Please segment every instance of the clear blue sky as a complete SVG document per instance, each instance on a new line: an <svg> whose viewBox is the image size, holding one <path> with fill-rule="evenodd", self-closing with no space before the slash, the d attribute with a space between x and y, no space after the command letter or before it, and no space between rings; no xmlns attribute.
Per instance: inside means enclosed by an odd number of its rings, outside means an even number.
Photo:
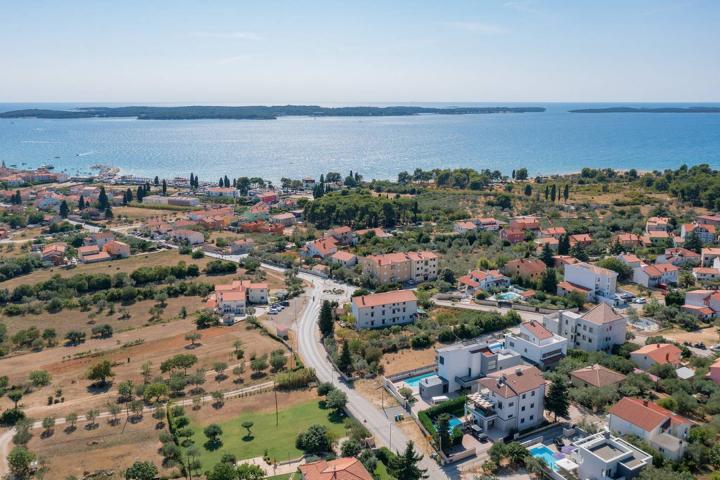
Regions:
<svg viewBox="0 0 720 480"><path fill-rule="evenodd" d="M36 101L246 103L466 101L645 101L720 101L720 0L605 0L349 1L251 1L115 0L30 1L0 0L0 102Z"/></svg>

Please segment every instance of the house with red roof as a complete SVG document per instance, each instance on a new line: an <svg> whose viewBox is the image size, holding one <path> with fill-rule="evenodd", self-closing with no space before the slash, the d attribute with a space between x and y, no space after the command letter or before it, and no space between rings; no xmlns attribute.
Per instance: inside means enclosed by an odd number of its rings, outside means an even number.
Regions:
<svg viewBox="0 0 720 480"><path fill-rule="evenodd" d="M664 254L657 256L655 263L659 264L664 263L670 263L678 267L691 266L698 266L701 262L701 255L696 252L680 247L666 248Z"/></svg>
<svg viewBox="0 0 720 480"><path fill-rule="evenodd" d="M351 306L357 329L378 328L409 323L413 322L417 315L417 299L415 293L411 290L398 290L388 292L358 296L353 297Z"/></svg>
<svg viewBox="0 0 720 480"><path fill-rule="evenodd" d="M695 222L684 224L681 227L680 235L683 241L687 240L688 236L693 232L698 237L703 244L711 244L715 242L717 235L716 226L709 224L702 224Z"/></svg>
<svg viewBox="0 0 720 480"><path fill-rule="evenodd" d="M373 480L372 476L357 458L347 457L327 461L323 459L318 461L307 463L299 466L300 473L302 476L302 480Z"/></svg>
<svg viewBox="0 0 720 480"><path fill-rule="evenodd" d="M537 281L547 268L544 262L536 258L521 258L506 262L500 271L505 275L511 277L518 277L528 281Z"/></svg>
<svg viewBox="0 0 720 480"><path fill-rule="evenodd" d="M357 264L357 256L347 251L342 250L337 252L330 256L330 261L334 263L338 264L346 268L351 267Z"/></svg>
<svg viewBox="0 0 720 480"><path fill-rule="evenodd" d="M304 256L313 257L325 258L335 254L338 250L338 245L336 240L332 237L326 237L312 241L306 243L303 252Z"/></svg>
<svg viewBox="0 0 720 480"><path fill-rule="evenodd" d="M683 310L696 316L704 320L720 316L720 292L713 290L695 290L686 292L685 303L682 307Z"/></svg>
<svg viewBox="0 0 720 480"><path fill-rule="evenodd" d="M624 397L609 410L608 421L608 426L611 432L621 435L634 435L649 443L665 457L672 460L678 460L682 458L688 443L689 431L694 422L682 416L672 412L650 401L638 398Z"/></svg>
<svg viewBox="0 0 720 480"><path fill-rule="evenodd" d="M342 226L334 228L328 230L324 233L324 237L330 237L336 240L336 242L344 245L348 245L352 243L354 239L354 235L352 229L347 226Z"/></svg>
<svg viewBox="0 0 720 480"><path fill-rule="evenodd" d="M654 365L662 365L669 364L675 367L681 366L681 350L676 346L672 344L657 343L646 345L630 353L631 359L640 369L647 370Z"/></svg>
<svg viewBox="0 0 720 480"><path fill-rule="evenodd" d="M583 234L575 234L569 236L569 240L570 246L574 246L579 245L584 247L589 246L592 242L592 238L590 234L585 233Z"/></svg>
<svg viewBox="0 0 720 480"><path fill-rule="evenodd" d="M720 247L706 247L701 249L701 266L708 267L712 266L716 258L720 258Z"/></svg>
<svg viewBox="0 0 720 480"><path fill-rule="evenodd" d="M476 224L470 221L456 221L453 226L453 232L459 234L464 234L470 232L475 232L478 228Z"/></svg>
<svg viewBox="0 0 720 480"><path fill-rule="evenodd" d="M222 284L216 285L214 293L210 295L208 302L208 307L214 308L220 313L225 315L244 314L246 307L250 304L267 304L269 296L267 283L258 283L247 280L236 280L229 284Z"/></svg>
<svg viewBox="0 0 720 480"><path fill-rule="evenodd" d="M644 265L633 269L633 282L648 288L653 288L663 286L675 285L678 281L678 276L680 268L669 263Z"/></svg>
<svg viewBox="0 0 720 480"><path fill-rule="evenodd" d="M720 268L708 267L696 267L692 269L692 274L695 279L700 283L709 282L717 282L720 278Z"/></svg>
<svg viewBox="0 0 720 480"><path fill-rule="evenodd" d="M511 280L497 270L482 271L478 270L474 270L463 276L458 279L458 289L468 294L473 294L480 290L487 291L492 289L506 287L510 286Z"/></svg>
<svg viewBox="0 0 720 480"><path fill-rule="evenodd" d="M612 241L613 243L617 243L623 247L623 248L632 250L642 245L642 239L640 235L632 233L621 232L614 235Z"/></svg>

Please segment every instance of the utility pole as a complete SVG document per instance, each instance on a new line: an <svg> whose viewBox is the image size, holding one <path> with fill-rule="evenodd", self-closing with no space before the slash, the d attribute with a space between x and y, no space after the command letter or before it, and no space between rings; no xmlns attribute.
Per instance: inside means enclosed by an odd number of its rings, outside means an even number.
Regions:
<svg viewBox="0 0 720 480"><path fill-rule="evenodd" d="M275 407L276 413L276 427L278 427L279 423L278 404L277 394L276 385L274 385L273 392L274 390Z"/></svg>

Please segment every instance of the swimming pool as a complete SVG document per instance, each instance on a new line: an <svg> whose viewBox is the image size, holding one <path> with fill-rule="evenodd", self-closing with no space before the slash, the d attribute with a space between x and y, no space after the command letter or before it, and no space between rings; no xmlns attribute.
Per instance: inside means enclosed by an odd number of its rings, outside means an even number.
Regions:
<svg viewBox="0 0 720 480"><path fill-rule="evenodd" d="M435 372L431 372L407 378L401 381L410 387L418 390L420 381L424 379L435 375Z"/></svg>
<svg viewBox="0 0 720 480"><path fill-rule="evenodd" d="M544 445L540 445L530 449L529 451L533 457L543 459L548 466L550 468L554 471L558 471L558 468L556 464L555 454L551 449Z"/></svg>
<svg viewBox="0 0 720 480"><path fill-rule="evenodd" d="M498 300L509 301L519 301L523 299L523 297L517 293L513 292L506 292L498 294L497 293L496 297Z"/></svg>
<svg viewBox="0 0 720 480"><path fill-rule="evenodd" d="M458 418L452 415L449 421L449 431L452 432L456 426L457 427L458 427L462 425L462 421Z"/></svg>
<svg viewBox="0 0 720 480"><path fill-rule="evenodd" d="M488 345L488 347L492 352L496 352L503 349L503 343L501 342L496 342Z"/></svg>

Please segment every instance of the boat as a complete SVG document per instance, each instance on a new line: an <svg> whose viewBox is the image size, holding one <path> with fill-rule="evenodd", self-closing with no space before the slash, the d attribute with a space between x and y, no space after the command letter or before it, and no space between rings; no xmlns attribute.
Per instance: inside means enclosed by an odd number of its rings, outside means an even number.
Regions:
<svg viewBox="0 0 720 480"><path fill-rule="evenodd" d="M39 169L46 170L52 170L55 168L54 165L50 164L42 164L44 165L40 165Z"/></svg>

